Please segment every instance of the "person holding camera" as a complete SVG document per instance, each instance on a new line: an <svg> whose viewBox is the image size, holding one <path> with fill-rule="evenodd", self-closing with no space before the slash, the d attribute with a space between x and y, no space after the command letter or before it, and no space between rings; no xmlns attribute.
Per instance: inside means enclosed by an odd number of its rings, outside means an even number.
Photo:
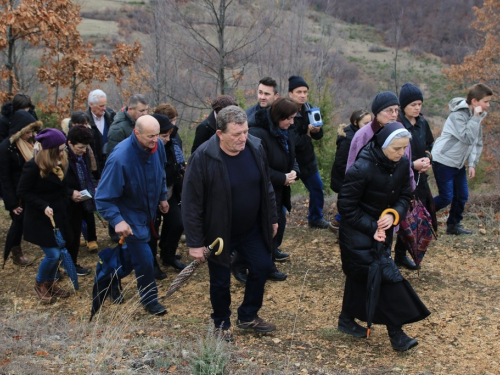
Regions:
<svg viewBox="0 0 500 375"><path fill-rule="evenodd" d="M319 173L314 147L312 140L320 140L323 136L321 117L318 112L319 121L316 123L311 123L309 116L312 106L307 102L309 86L302 77L293 75L289 77L289 97L297 104L298 111L293 124L291 134L294 138L296 154L296 159L301 173L300 178L309 192L309 205L308 222L310 228L328 229L334 230L332 224L323 217L324 194L323 187L323 182Z"/></svg>

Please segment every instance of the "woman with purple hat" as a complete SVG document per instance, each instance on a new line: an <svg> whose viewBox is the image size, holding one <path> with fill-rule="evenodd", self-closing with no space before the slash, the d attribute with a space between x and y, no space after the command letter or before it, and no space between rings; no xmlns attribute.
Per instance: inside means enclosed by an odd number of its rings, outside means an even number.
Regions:
<svg viewBox="0 0 500 375"><path fill-rule="evenodd" d="M35 138L36 142L34 158L27 162L24 166L17 190L18 194L25 203L24 236L25 240L41 247L45 255L39 267L34 289L41 303L48 304L54 302L55 297L68 298L70 293L59 288L56 284L56 273L59 265L60 249L55 239L54 232L50 217L52 216L64 239L69 239L70 232L68 225L67 208L69 201L68 191L64 178L68 163L66 148L66 139L63 133L57 129L45 128Z"/></svg>

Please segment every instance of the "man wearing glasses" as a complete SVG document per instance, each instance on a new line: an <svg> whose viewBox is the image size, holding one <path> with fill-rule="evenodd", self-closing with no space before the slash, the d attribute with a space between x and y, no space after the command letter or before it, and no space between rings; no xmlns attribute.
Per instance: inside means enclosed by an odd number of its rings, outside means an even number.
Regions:
<svg viewBox="0 0 500 375"><path fill-rule="evenodd" d="M115 230L118 235L126 237L126 241L132 264L137 280L137 284L143 306L152 315L162 315L166 313L166 309L157 301L158 294L155 280L152 253L148 244L150 238L157 206L162 213L167 213L169 208L167 197L166 178L164 166L166 162L165 147L158 147L159 123L155 118L148 114L137 119L133 133L118 145L108 158L96 193L96 201L97 209Z"/></svg>

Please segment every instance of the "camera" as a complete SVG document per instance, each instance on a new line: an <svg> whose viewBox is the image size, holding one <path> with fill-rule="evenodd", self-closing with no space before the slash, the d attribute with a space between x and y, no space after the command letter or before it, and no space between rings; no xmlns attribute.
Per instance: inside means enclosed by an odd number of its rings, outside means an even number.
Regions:
<svg viewBox="0 0 500 375"><path fill-rule="evenodd" d="M312 108L309 108L307 111L308 115L309 123L314 126L322 126L323 124L321 115L320 110L320 108L316 107Z"/></svg>

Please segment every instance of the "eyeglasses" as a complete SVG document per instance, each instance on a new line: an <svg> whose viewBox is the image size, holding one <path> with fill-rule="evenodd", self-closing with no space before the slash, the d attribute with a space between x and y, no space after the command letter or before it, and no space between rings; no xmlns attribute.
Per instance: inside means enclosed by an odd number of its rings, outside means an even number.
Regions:
<svg viewBox="0 0 500 375"><path fill-rule="evenodd" d="M64 146L64 148L60 149L59 150L60 154L61 153L67 150L67 146Z"/></svg>
<svg viewBox="0 0 500 375"><path fill-rule="evenodd" d="M389 115L393 114L397 114L399 113L399 109L398 108L394 109L387 108L389 109L386 109L382 111L380 112L382 112Z"/></svg>

